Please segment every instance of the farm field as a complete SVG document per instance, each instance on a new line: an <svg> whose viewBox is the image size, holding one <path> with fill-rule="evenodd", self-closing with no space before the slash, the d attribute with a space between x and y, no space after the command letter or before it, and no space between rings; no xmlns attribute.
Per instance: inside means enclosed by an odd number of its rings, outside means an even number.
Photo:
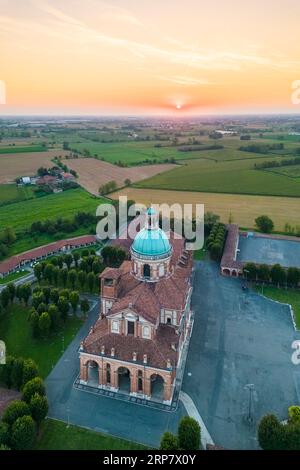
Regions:
<svg viewBox="0 0 300 470"><path fill-rule="evenodd" d="M14 184L0 184L0 206L4 205L9 203L16 202L33 198L35 196L30 186L17 186L17 185L13 183Z"/></svg>
<svg viewBox="0 0 300 470"><path fill-rule="evenodd" d="M57 217L69 218L77 212L81 211L95 213L97 206L105 199L94 197L84 190L80 188L76 188L56 194L52 194L45 196L41 199L38 198L7 205L0 208L0 227L11 227L17 232L30 228L33 221L43 221L47 219L53 219Z"/></svg>
<svg viewBox="0 0 300 470"><path fill-rule="evenodd" d="M291 166L276 167L268 169L266 169L266 171L284 175L289 177L292 178L300 178L300 165L289 165Z"/></svg>
<svg viewBox="0 0 300 470"><path fill-rule="evenodd" d="M37 152L42 152L46 150L42 145L27 145L19 146L14 145L5 147L0 146L0 154L13 154L18 153Z"/></svg>
<svg viewBox="0 0 300 470"><path fill-rule="evenodd" d="M53 166L53 162L51 160L56 156L64 155L69 152L61 150L53 150L49 151L40 152L18 153L12 153L8 154L6 153L0 154L0 183L8 183L14 181L17 177L24 176L29 176L35 174L36 170L41 166L49 167Z"/></svg>
<svg viewBox="0 0 300 470"><path fill-rule="evenodd" d="M185 161L183 165L163 174L157 175L149 179L136 184L136 187L154 189L170 189L186 191L193 191L246 194L291 196L300 197L300 180L292 179L285 175L268 172L254 169L254 164L263 161L269 161L275 158L280 161L286 157L266 156L254 159L225 161L195 160L191 160Z"/></svg>
<svg viewBox="0 0 300 470"><path fill-rule="evenodd" d="M76 171L79 176L78 183L92 194L97 195L100 186L112 180L116 181L119 186L124 186L124 180L129 179L133 182L139 181L150 177L151 176L173 169L176 165L168 164L149 165L127 168L122 168L118 166L92 158L81 158L77 159L69 159L67 162L68 167Z"/></svg>
<svg viewBox="0 0 300 470"><path fill-rule="evenodd" d="M126 188L109 196L117 199L119 195L127 195L128 198L140 203L148 204L153 203L166 203L170 204L175 203L201 203L205 205L205 212L210 211L220 215L221 219L224 223L228 223L230 215L233 222L239 224L241 227L254 228L255 222L255 218L262 214L266 214L273 219L275 225L275 229L279 231L284 229L284 226L287 222L294 226L299 225L299 218L300 202L299 198L281 197L253 196L249 195L238 195L211 193L145 189L131 188Z"/></svg>

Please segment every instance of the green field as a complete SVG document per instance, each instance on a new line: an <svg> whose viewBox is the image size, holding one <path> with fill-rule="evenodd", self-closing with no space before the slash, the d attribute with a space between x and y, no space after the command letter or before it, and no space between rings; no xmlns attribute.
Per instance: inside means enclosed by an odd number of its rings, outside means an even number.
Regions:
<svg viewBox="0 0 300 470"><path fill-rule="evenodd" d="M35 196L31 186L18 186L15 184L0 184L0 206L14 202L17 202L25 200L34 198Z"/></svg>
<svg viewBox="0 0 300 470"><path fill-rule="evenodd" d="M13 146L5 147L1 147L0 145L0 154L17 153L36 152L42 152L47 150L44 146L40 145L31 145L21 146L11 145Z"/></svg>
<svg viewBox="0 0 300 470"><path fill-rule="evenodd" d="M0 323L1 339L5 341L7 349L7 353L16 356L21 356L25 358L32 358L38 366L41 377L45 378L50 372L62 354L62 347L66 348L73 339L82 325L82 320L77 317L68 317L64 329L47 339L33 338L28 318L29 311L30 309L20 305L14 304L7 313L0 317Z"/></svg>
<svg viewBox="0 0 300 470"><path fill-rule="evenodd" d="M273 172L260 171L254 169L255 162L275 160L273 156L261 156L260 155L247 153L257 158L239 159L233 159L231 160L223 158L217 161L200 159L196 160L188 160L184 162L184 165L135 184L134 186L139 188L160 189L171 189L189 191L195 191L221 193L256 194L259 195L275 195L300 197L300 180L293 179L285 175L277 174ZM224 156L225 152L220 150L218 154ZM275 157L280 162L284 157ZM211 157L212 152L207 152L207 155ZM245 155L246 151L239 154ZM233 151L231 155L237 155Z"/></svg>
<svg viewBox="0 0 300 470"><path fill-rule="evenodd" d="M18 203L0 207L0 227L12 227L17 232L30 228L32 222L40 220L41 221L48 219L54 219L58 217L69 218L79 211L89 212L95 214L97 206L105 200L102 198L97 198L80 188L76 188L56 194L51 194L40 199L39 198L26 201L22 201Z"/></svg>
<svg viewBox="0 0 300 470"><path fill-rule="evenodd" d="M14 281L29 274L29 271L25 270L20 271L14 272L8 275L3 278L0 278L0 285L6 284Z"/></svg>
<svg viewBox="0 0 300 470"><path fill-rule="evenodd" d="M294 289L290 288L286 289L269 286L262 287L257 287L256 290L261 293L267 297L279 302L288 304L292 305L294 313L297 329L300 329L300 289Z"/></svg>
<svg viewBox="0 0 300 470"><path fill-rule="evenodd" d="M112 451L117 450L142 450L147 448L142 445L112 436L103 434L73 425L67 427L66 423L50 419L46 419L42 425L42 429L35 448L37 450L108 450Z"/></svg>
<svg viewBox="0 0 300 470"><path fill-rule="evenodd" d="M264 170L270 172L273 172L282 175L287 176L291 178L300 178L300 165L288 165L290 166L276 167Z"/></svg>

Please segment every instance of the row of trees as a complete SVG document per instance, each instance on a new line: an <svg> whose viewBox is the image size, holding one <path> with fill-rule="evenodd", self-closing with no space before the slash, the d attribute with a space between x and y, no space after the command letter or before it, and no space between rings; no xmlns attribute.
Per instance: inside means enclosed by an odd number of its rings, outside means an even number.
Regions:
<svg viewBox="0 0 300 470"><path fill-rule="evenodd" d="M25 302L23 303L28 306L28 302L31 296L32 290L30 284L27 283L16 287L13 283L9 283L1 292L0 297L0 314L6 311L9 305L13 303L16 298L21 302Z"/></svg>
<svg viewBox="0 0 300 470"><path fill-rule="evenodd" d="M14 231L11 227L5 227L0 233L0 258L5 257L8 253L10 247L16 240L16 235Z"/></svg>
<svg viewBox="0 0 300 470"><path fill-rule="evenodd" d="M104 264L108 266L115 267L119 267L123 261L127 258L127 253L121 248L120 247L107 245L102 249L101 254Z"/></svg>
<svg viewBox="0 0 300 470"><path fill-rule="evenodd" d="M93 257L83 258L78 266L74 265L72 268L68 265L64 267L60 267L52 264L49 260L49 262L38 263L34 268L34 272L36 277L40 283L43 282L49 285L66 287L69 286L73 289L77 288L81 291L89 291L91 294L98 286L98 280L99 274L104 267L97 256Z"/></svg>
<svg viewBox="0 0 300 470"><path fill-rule="evenodd" d="M264 416L261 420L258 427L258 439L260 447L264 450L300 450L300 406L291 406L288 411L288 419L286 424L281 423L275 415L271 414Z"/></svg>
<svg viewBox="0 0 300 470"><path fill-rule="evenodd" d="M273 151L283 150L284 149L284 145L283 143L265 144L254 143L249 145L239 147L239 150L249 152L264 154Z"/></svg>
<svg viewBox="0 0 300 470"><path fill-rule="evenodd" d="M88 228L92 225L96 225L97 221L97 217L92 214L84 212L76 213L75 216L69 219L65 219L61 217L59 217L54 220L37 221L32 224L29 231L31 234L36 235L46 234L53 235L61 233L68 233L73 232L79 228L84 227Z"/></svg>
<svg viewBox="0 0 300 470"><path fill-rule="evenodd" d="M161 450L185 450L183 451L199 450L200 446L201 430L198 422L193 418L188 416L184 416L179 422L178 431L177 435L170 432L165 432L161 438L160 447Z"/></svg>
<svg viewBox="0 0 300 470"><path fill-rule="evenodd" d="M287 166L296 165L300 164L300 157L295 157L297 158L287 159L286 159L279 161L274 160L270 161L265 161L261 163L255 163L254 166L255 169L264 169L278 167L282 167Z"/></svg>
<svg viewBox="0 0 300 470"><path fill-rule="evenodd" d="M71 307L74 315L76 313L79 305L82 313L86 315L89 310L90 305L86 298L80 299L78 291L71 291L67 289L60 290L58 289L51 289L48 287L38 287L34 289L32 297L32 307L29 315L29 319L32 329L33 337L48 337L51 333L59 330L66 321L66 320Z"/></svg>
<svg viewBox="0 0 300 470"><path fill-rule="evenodd" d="M220 260L222 256L223 252L226 235L226 229L224 224L218 222L214 224L208 237L206 245L212 259L216 260Z"/></svg>
<svg viewBox="0 0 300 470"><path fill-rule="evenodd" d="M114 180L112 180L104 184L99 187L99 193L100 195L104 195L112 192L116 190L118 185L117 186L117 182Z"/></svg>
<svg viewBox="0 0 300 470"><path fill-rule="evenodd" d="M257 265L253 263L248 263L244 266L243 273L246 278L252 281L259 281L273 284L278 286L283 285L288 285L292 287L297 287L300 282L300 270L296 267L291 267L287 269L283 268L280 264L276 264L271 267L265 264Z"/></svg>
<svg viewBox="0 0 300 470"><path fill-rule="evenodd" d="M225 147L222 145L218 144L215 144L211 145L196 145L192 146L188 145L189 146L181 146L177 148L177 151L184 152L200 151L205 150L215 150L222 149Z"/></svg>
<svg viewBox="0 0 300 470"><path fill-rule="evenodd" d="M45 393L45 387L41 378L36 376L24 384L22 388L22 399L12 401L4 411L0 425L0 445L1 449L27 450L33 448L41 424L48 412L48 402Z"/></svg>

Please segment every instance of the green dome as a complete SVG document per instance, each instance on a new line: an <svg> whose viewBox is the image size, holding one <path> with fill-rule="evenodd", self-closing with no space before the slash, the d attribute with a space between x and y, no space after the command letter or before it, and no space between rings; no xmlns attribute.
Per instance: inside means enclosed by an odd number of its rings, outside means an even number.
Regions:
<svg viewBox="0 0 300 470"><path fill-rule="evenodd" d="M166 234L159 228L151 229L144 228L137 234L132 245L132 249L133 253L136 253L141 256L149 257L156 256L169 255L171 251L171 246L168 239Z"/></svg>

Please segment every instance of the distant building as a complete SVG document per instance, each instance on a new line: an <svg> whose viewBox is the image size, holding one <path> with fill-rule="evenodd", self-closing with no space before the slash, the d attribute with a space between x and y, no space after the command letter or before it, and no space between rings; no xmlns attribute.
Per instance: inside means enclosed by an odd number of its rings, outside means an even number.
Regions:
<svg viewBox="0 0 300 470"><path fill-rule="evenodd" d="M26 185L27 184L31 184L31 177L27 176L25 176L21 178L21 180L22 184Z"/></svg>

